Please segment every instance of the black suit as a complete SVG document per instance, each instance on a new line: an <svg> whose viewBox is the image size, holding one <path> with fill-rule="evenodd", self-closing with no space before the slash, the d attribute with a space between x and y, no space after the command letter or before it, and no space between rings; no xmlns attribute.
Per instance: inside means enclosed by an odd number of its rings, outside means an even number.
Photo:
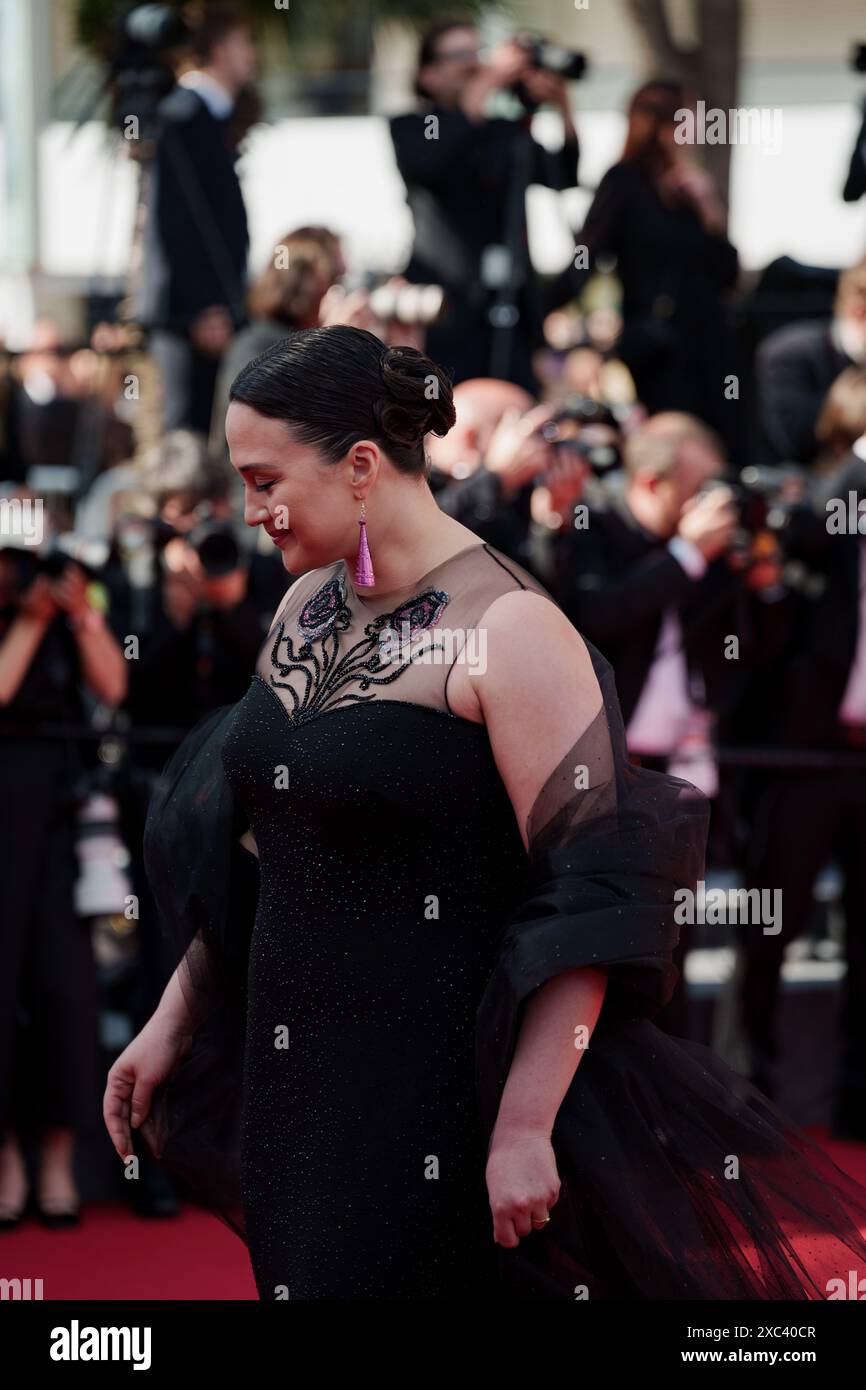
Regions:
<svg viewBox="0 0 866 1390"><path fill-rule="evenodd" d="M850 358L836 346L832 339L830 321L796 323L779 329L763 340L757 352L755 363L762 456L767 463L790 462L809 464L814 460L818 447L815 435L815 426L827 393L836 377L852 363Z"/></svg>
<svg viewBox="0 0 866 1390"><path fill-rule="evenodd" d="M766 1089L773 1089L771 1066L776 1055L774 1021L779 977L786 944L802 933L811 909L814 879L831 854L843 868L847 966L841 1019L842 1051L834 1118L841 1131L866 1139L866 727L847 731L838 718L856 651L859 624L861 536L827 533L826 498L847 498L849 488L866 497L866 464L853 455L815 490L811 532L801 521L787 548L809 570L810 587L788 600L791 611L788 646L763 705L766 719L757 740L796 749L818 750L862 759L860 767L791 768L753 775L748 885L782 893L782 931L768 935L753 925L742 935L745 961L742 1000L744 1030L753 1052L753 1076Z"/></svg>
<svg viewBox="0 0 866 1390"><path fill-rule="evenodd" d="M574 625L595 644L613 665L624 721L628 725L651 669L665 611L676 608L682 626L685 657L690 673L702 676L708 704L723 714L735 706L744 665L725 660L725 636L735 632L747 646L753 645L755 620L765 617L747 597L740 581L722 559L710 565L701 581L692 579L661 538L646 531L636 520L622 495L606 496L598 491L585 529L565 532L558 545L555 560L557 597Z"/></svg>
<svg viewBox="0 0 866 1390"><path fill-rule="evenodd" d="M164 428L186 427L208 432L218 360L198 353L189 339L190 324L205 308L225 306L237 325L243 322L248 235L246 215L227 120L216 119L195 91L178 86L159 104L160 127L150 179L143 247L142 277L135 311L141 323L151 329L150 347L162 370L165 393Z"/></svg>
<svg viewBox="0 0 866 1390"><path fill-rule="evenodd" d="M650 673L666 610L674 609L679 619L688 674L703 684L706 704L717 717L717 733L722 743L748 692L752 654L758 650L771 651L784 618L777 605L757 602L722 558L709 565L700 581L691 577L663 540L639 525L622 494L609 495L597 488L585 529L563 533L555 550L555 589L558 600L575 626L604 653L613 666L624 722L628 726ZM682 972L676 990L656 1019L657 1025L678 1036L689 1032ZM719 837L725 854L729 853L731 785L721 770L719 795L713 803L712 836ZM684 925L673 958L681 973L692 938L691 929ZM735 633L741 642L739 660L726 660L726 638ZM666 757L640 758L640 762L665 771Z"/></svg>
<svg viewBox="0 0 866 1390"><path fill-rule="evenodd" d="M519 122L499 118L474 123L460 110L432 109L429 115L407 114L391 119L390 129L399 171L405 183L415 231L411 259L404 273L413 283L435 282L444 286L448 295L447 313L428 331L426 348L432 358L453 374L454 382L491 374L492 333L488 313L495 297L482 283L482 254L487 247L505 244L510 211L514 218L514 240L526 279L519 297L521 318L513 339L511 366L501 374L535 392L538 386L531 365L531 350L541 342L540 325L543 315L539 283L530 266L526 246L525 187L510 205L511 182L521 149L526 156L526 181L561 190L577 185L578 142L568 142L554 155L530 139ZM427 137L436 129L436 139Z"/></svg>

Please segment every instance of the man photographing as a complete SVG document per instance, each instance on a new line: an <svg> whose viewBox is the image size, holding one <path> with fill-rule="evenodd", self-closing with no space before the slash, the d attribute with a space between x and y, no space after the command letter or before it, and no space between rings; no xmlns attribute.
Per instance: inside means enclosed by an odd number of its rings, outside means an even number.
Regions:
<svg viewBox="0 0 866 1390"><path fill-rule="evenodd" d="M474 377L503 376L534 392L537 386L532 368L532 350L540 341L541 304L526 250L525 191L530 182L561 190L577 185L578 140L568 103L566 79L540 67L532 45L514 39L494 49L482 63L477 30L469 24L453 21L436 24L421 39L415 85L422 110L391 119L390 126L398 168L405 183L416 232L406 278L414 282L435 282L445 287L448 302L444 315L428 332L427 350L459 381ZM565 126L562 150L551 154L531 138L526 128L530 109L546 103L559 109ZM522 121L485 117L486 100L493 92L517 89L528 112Z"/></svg>
<svg viewBox="0 0 866 1390"><path fill-rule="evenodd" d="M163 429L187 428L208 433L218 360L244 316L244 292L248 243L247 219L235 164L237 156L230 124L239 93L251 79L256 65L250 29L240 12L226 5L208 9L192 36L193 67L181 75L172 91L160 103L145 225L137 319L150 330L149 347L163 380Z"/></svg>

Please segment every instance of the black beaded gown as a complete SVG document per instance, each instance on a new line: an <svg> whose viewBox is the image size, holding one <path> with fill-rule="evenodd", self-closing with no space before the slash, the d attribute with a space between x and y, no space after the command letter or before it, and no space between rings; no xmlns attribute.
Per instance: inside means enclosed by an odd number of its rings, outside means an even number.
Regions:
<svg viewBox="0 0 866 1390"><path fill-rule="evenodd" d="M400 591L363 596L343 562L304 575L278 613L244 698L204 719L168 763L148 818L144 857L164 925L177 942L181 981L204 1018L190 1053L156 1095L144 1136L155 1155L247 1241L260 1299L626 1299L825 1298L852 1267L866 1272L866 1193L710 1049L663 1034L651 1021L674 986L674 891L701 877L707 804L688 783L629 765L610 667L590 648L604 703L593 719L574 708L575 739L545 780L528 820L526 852L483 725L454 715L447 682L458 660L484 670L484 614L500 595L525 588L553 602L536 580L493 548L477 541ZM563 1189L547 1225L508 1250L494 1244L485 1181L487 1148L527 996L560 970L605 965L609 976L602 1010L551 1135ZM258 864L238 840L248 826L256 839Z"/></svg>

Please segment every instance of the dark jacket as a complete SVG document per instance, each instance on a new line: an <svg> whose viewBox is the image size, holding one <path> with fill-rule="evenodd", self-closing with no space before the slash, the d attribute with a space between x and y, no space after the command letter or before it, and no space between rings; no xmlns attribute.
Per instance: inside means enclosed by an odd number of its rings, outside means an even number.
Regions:
<svg viewBox="0 0 866 1390"><path fill-rule="evenodd" d="M560 190L575 186L577 179L578 143L566 142L558 153L550 153L533 141L520 122L500 118L474 123L461 111L433 110L429 115L409 114L391 119L390 127L398 169L404 181L414 224L414 244L404 275L413 283L438 282L447 291L443 316L427 330L427 352L457 381L496 374L537 392L532 353L542 342L541 324L552 302L547 287L530 265L526 230L525 189L530 182ZM516 321L495 338L489 315L498 291L487 283L485 248L506 245L513 250L513 272L504 295L517 311ZM439 129L427 124L435 118Z"/></svg>
<svg viewBox="0 0 866 1390"><path fill-rule="evenodd" d="M777 684L776 742L788 746L816 748L839 746L838 714L856 653L862 580L860 573L860 548L866 541L858 534L836 534L828 528L827 499L840 498L847 506L849 490L861 500L866 497L866 463L852 453L830 474L820 480L810 498L811 526L805 525L803 515L793 518L787 549L802 574L791 599L792 611L789 637Z"/></svg>
<svg viewBox="0 0 866 1390"><path fill-rule="evenodd" d="M160 104L161 131L157 139L148 192L141 281L135 311L143 325L184 332L201 311L216 304L228 308L238 325L243 322L248 235L247 221L229 131L229 120L217 120L196 93L178 85Z"/></svg>
<svg viewBox="0 0 866 1390"><path fill-rule="evenodd" d="M429 115L410 113L390 119L390 129L398 169L404 181L416 231L407 276L412 281L428 280L467 292L479 286L481 254L486 246L504 243L509 189L517 143L526 138L519 122L499 118L474 123L461 111L433 109ZM578 143L567 143L555 154L529 139L529 182L560 190L577 186ZM431 118L438 122L437 138L427 138ZM519 238L525 237L525 208L521 205Z"/></svg>
<svg viewBox="0 0 866 1390"><path fill-rule="evenodd" d="M726 377L740 373L738 348L725 298L737 281L739 256L726 236L706 230L695 208L688 204L669 205L662 200L651 177L633 161L619 161L604 174L576 241L578 256L572 276L573 292L579 293L602 259L614 257L622 292L624 326L616 350L633 375L638 396L651 415L664 410L682 410L697 415L722 434L733 462L743 459L744 418L741 401L725 396Z"/></svg>
<svg viewBox="0 0 866 1390"><path fill-rule="evenodd" d="M784 617L778 604L764 604L752 597L723 558L710 564L701 580L693 580L668 548L664 540L646 531L636 520L621 495L597 500L590 509L588 527L564 534L556 554L556 594L568 617L585 637L596 645L613 665L624 721L631 719L651 668L665 611L671 607L679 613L688 672L702 677L708 706L717 712L724 724L740 706L750 681L751 654L759 651L764 659L783 635L774 630ZM726 637L737 635L741 650L738 660L726 659Z"/></svg>
<svg viewBox="0 0 866 1390"><path fill-rule="evenodd" d="M761 344L756 355L756 375L762 455L767 463L792 462L810 465L819 448L815 436L815 426L827 393L836 377L851 364L851 359L834 344L829 320L792 324L773 332Z"/></svg>

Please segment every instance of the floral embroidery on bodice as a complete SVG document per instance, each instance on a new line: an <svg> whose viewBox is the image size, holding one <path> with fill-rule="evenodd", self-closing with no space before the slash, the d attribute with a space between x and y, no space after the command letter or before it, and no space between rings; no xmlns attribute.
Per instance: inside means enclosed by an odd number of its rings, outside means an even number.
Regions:
<svg viewBox="0 0 866 1390"><path fill-rule="evenodd" d="M277 622L266 643L267 683L280 700L291 722L298 725L338 705L376 699L369 687L392 685L411 665L416 652L407 643L436 627L451 597L443 588L427 587L389 611L379 613L365 623L356 639L346 638L354 622L344 574L339 570L316 589L293 619L285 617ZM436 641L424 643L427 651Z"/></svg>

